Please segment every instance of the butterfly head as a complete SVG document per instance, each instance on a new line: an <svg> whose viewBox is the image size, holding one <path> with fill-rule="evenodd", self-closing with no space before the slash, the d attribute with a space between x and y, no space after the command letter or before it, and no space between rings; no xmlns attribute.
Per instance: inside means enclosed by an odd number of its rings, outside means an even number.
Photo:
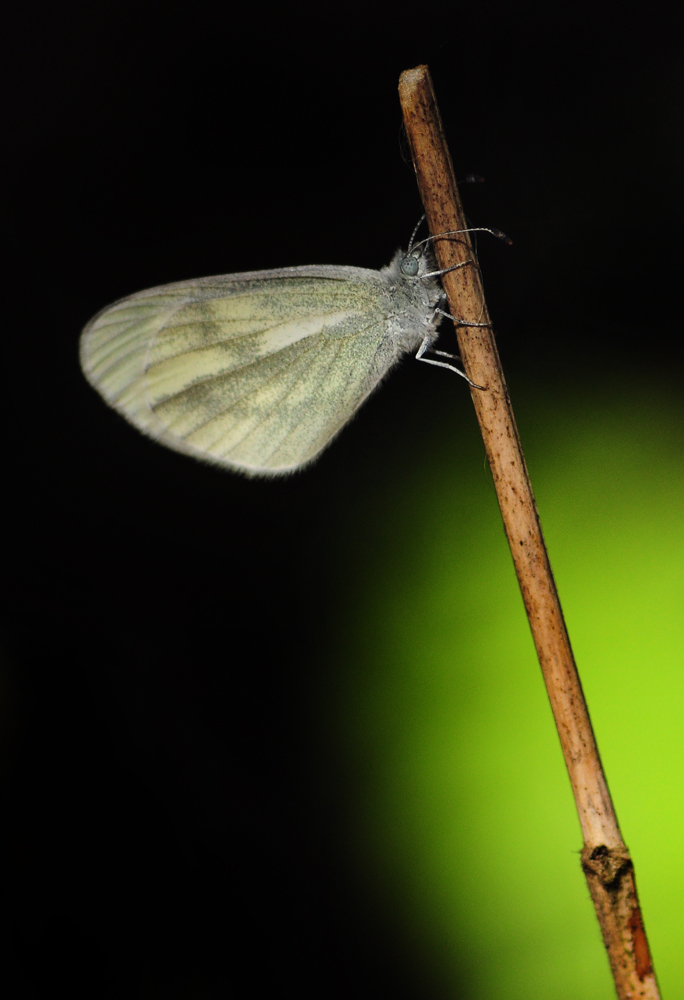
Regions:
<svg viewBox="0 0 684 1000"><path fill-rule="evenodd" d="M418 275L420 263L418 254L408 253L400 260L400 268L403 274L410 277L414 277Z"/></svg>
<svg viewBox="0 0 684 1000"><path fill-rule="evenodd" d="M405 254L401 255L399 262L399 269L403 277L421 279L435 270L437 266L434 254L430 246L422 245L423 246L410 248Z"/></svg>

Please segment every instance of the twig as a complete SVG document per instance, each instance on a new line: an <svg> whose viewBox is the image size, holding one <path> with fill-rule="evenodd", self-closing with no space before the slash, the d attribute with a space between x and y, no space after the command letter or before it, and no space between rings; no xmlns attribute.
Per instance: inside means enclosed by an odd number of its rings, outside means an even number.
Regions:
<svg viewBox="0 0 684 1000"><path fill-rule="evenodd" d="M636 892L632 861L621 835L598 751L569 640L540 525L539 517L491 327L457 327L460 354L468 377L486 391L472 387L471 392L493 478L507 536L575 798L584 841L581 860L599 920L619 1000L658 1000L659 996ZM418 183L432 236L467 228L428 68L421 66L401 73L399 93ZM433 241L440 269L467 262L471 263L442 277L452 314L465 321L489 322L478 266L468 235Z"/></svg>

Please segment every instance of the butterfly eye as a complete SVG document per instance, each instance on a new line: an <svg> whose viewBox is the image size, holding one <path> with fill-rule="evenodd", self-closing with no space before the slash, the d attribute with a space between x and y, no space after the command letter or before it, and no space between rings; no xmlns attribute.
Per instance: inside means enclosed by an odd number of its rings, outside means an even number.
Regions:
<svg viewBox="0 0 684 1000"><path fill-rule="evenodd" d="M412 255L407 255L402 258L400 266L402 273L408 276L417 276L419 265L418 258Z"/></svg>

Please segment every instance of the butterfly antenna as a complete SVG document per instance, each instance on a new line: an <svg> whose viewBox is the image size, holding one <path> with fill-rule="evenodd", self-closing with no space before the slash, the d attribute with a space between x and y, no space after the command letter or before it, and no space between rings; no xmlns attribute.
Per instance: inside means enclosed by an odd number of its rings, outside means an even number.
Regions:
<svg viewBox="0 0 684 1000"><path fill-rule="evenodd" d="M414 246L414 241L418 231L423 222L425 221L426 217L425 212L420 218L416 226L415 227L408 245L407 255L410 254Z"/></svg>
<svg viewBox="0 0 684 1000"><path fill-rule="evenodd" d="M477 232L486 232L501 240L511 246L512 241L508 236L498 229L485 227L472 227L463 230L449 231L430 236L415 244L411 249L415 249L423 244L439 239L451 236L468 233Z"/></svg>

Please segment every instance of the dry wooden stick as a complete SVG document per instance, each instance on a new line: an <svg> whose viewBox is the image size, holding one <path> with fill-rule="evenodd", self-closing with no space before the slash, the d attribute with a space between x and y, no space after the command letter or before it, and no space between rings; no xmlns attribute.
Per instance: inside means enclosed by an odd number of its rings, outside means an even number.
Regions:
<svg viewBox="0 0 684 1000"><path fill-rule="evenodd" d="M491 327L456 327L460 352L468 378L486 390L471 389L507 535L574 794L584 841L581 861L598 916L619 1000L658 1000L659 996L639 906L631 858L622 838L603 770L568 636L541 529L537 509ZM428 68L421 66L401 74L399 90L405 125L431 235L467 228ZM477 263L468 234L433 241L440 269L470 262L442 277L452 315L469 322L489 322Z"/></svg>

